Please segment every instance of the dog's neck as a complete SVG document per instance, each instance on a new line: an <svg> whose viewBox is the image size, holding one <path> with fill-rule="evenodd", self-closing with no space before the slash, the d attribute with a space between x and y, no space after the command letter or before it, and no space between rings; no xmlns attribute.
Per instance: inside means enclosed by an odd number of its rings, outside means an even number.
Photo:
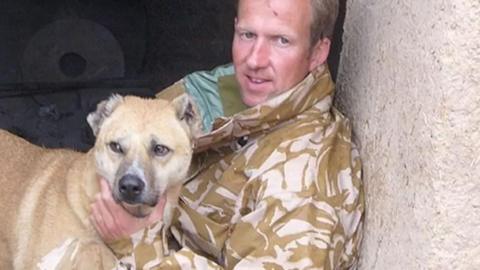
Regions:
<svg viewBox="0 0 480 270"><path fill-rule="evenodd" d="M67 187L68 200L72 206L80 206L78 207L74 207L73 210L81 221L86 226L91 226L89 220L89 216L91 212L91 205L93 202L96 194L100 191L99 186L99 176L97 175L93 151L91 150L79 159L71 169L67 177L68 182Z"/></svg>

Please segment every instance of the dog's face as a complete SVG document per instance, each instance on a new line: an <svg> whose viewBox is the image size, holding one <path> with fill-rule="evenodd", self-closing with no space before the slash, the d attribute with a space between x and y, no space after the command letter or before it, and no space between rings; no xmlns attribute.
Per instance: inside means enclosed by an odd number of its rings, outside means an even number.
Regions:
<svg viewBox="0 0 480 270"><path fill-rule="evenodd" d="M183 95L171 102L159 99L145 99L129 96L125 97L113 96L108 100L99 104L96 112L90 114L87 119L96 136L94 152L98 174L105 178L109 183L115 200L121 203L128 212L139 217L148 215L159 199L168 188L182 183L186 177L192 155L192 141L195 135L200 132L200 120L193 105L187 96Z"/></svg>

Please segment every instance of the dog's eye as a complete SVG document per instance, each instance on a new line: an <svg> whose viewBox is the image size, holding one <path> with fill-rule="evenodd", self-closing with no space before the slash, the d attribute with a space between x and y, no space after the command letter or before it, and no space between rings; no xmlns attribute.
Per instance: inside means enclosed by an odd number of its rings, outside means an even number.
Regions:
<svg viewBox="0 0 480 270"><path fill-rule="evenodd" d="M110 149L114 152L116 153L123 154L123 150L120 144L116 142L110 142L109 145Z"/></svg>
<svg viewBox="0 0 480 270"><path fill-rule="evenodd" d="M153 147L153 151L156 156L164 156L170 152L170 150L167 146L158 144Z"/></svg>

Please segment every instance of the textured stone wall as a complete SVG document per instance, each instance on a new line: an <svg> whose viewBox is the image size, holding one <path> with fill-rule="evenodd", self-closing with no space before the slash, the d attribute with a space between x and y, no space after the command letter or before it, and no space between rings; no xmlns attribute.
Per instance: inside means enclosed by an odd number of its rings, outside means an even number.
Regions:
<svg viewBox="0 0 480 270"><path fill-rule="evenodd" d="M367 212L362 257L359 269L480 269L480 0L406 0L402 1L382 0L348 0L344 27L343 46L338 77L337 105L352 119L365 166L364 174L367 196Z"/></svg>

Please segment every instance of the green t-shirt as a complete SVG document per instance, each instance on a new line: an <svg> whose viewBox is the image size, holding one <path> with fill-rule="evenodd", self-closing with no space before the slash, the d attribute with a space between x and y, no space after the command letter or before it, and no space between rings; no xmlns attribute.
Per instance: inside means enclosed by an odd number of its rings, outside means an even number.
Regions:
<svg viewBox="0 0 480 270"><path fill-rule="evenodd" d="M187 93L194 98L197 103L202 114L204 130L206 132L210 131L213 123L216 118L224 116L230 116L245 109L247 107L242 102L239 88L234 75L234 68L232 64L229 64L220 66L210 71L200 71L189 74L184 78L185 82L185 88Z"/></svg>

